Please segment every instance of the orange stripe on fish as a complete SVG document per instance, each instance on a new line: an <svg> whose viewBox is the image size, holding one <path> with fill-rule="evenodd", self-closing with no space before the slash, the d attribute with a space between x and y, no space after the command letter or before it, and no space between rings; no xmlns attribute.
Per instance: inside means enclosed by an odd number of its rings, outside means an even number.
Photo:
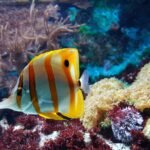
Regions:
<svg viewBox="0 0 150 150"><path fill-rule="evenodd" d="M23 81L23 74L21 73L19 80L19 82L17 90L17 95L16 100L17 98L17 104L20 109L21 107L21 101L22 95Z"/></svg>
<svg viewBox="0 0 150 150"><path fill-rule="evenodd" d="M54 107L54 112L58 112L58 99L57 92L56 88L54 75L51 64L51 54L50 54L46 57L45 62L45 66L48 78L49 86L50 90L53 103Z"/></svg>
<svg viewBox="0 0 150 150"><path fill-rule="evenodd" d="M75 89L74 85L71 75L69 68L70 70L69 66L70 68L69 63L69 62L66 58L65 60L65 56L62 56L62 65L65 75L67 79L70 91L70 103L69 114L72 114L70 113L76 111L74 110L75 106L74 108L75 104L75 100L74 102L75 98L75 92L74 87Z"/></svg>
<svg viewBox="0 0 150 150"><path fill-rule="evenodd" d="M37 95L36 90L35 75L34 68L32 62L29 64L29 87L31 100L34 107L37 113L40 113L40 107L39 107Z"/></svg>

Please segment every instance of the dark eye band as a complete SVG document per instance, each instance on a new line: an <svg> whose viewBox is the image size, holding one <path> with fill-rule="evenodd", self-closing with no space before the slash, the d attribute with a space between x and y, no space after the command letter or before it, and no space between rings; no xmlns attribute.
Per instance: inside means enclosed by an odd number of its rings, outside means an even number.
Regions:
<svg viewBox="0 0 150 150"><path fill-rule="evenodd" d="M69 67L69 61L67 59L64 61L64 65L67 67Z"/></svg>

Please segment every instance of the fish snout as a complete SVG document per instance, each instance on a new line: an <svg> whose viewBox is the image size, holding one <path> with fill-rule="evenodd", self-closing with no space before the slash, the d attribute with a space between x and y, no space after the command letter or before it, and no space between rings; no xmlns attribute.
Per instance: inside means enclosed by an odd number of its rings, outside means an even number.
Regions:
<svg viewBox="0 0 150 150"><path fill-rule="evenodd" d="M82 81L78 80L77 85L79 87L81 87L81 82Z"/></svg>

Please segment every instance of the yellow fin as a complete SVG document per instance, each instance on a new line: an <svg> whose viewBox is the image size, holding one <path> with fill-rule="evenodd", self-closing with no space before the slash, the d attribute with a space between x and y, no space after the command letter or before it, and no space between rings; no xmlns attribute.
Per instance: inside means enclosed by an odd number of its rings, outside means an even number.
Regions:
<svg viewBox="0 0 150 150"><path fill-rule="evenodd" d="M77 98L76 96L77 100L76 101L77 103L75 109L75 119L76 117L79 118L83 115L84 109L84 99L82 91L79 89L76 94L77 94Z"/></svg>
<svg viewBox="0 0 150 150"><path fill-rule="evenodd" d="M62 114L70 118L79 118L83 115L84 109L84 99L82 91L79 89L78 90L76 93L76 96L74 97L76 97L74 109L70 109L75 111L72 111L67 114L68 113L64 113Z"/></svg>
<svg viewBox="0 0 150 150"><path fill-rule="evenodd" d="M47 112L45 113L41 113L38 115L47 119L60 120L65 120L56 114L57 113L51 112Z"/></svg>

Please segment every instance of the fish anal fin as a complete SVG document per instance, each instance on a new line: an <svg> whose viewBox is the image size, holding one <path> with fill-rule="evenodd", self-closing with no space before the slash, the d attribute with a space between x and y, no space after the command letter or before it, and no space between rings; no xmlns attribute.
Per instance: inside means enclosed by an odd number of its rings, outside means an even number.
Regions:
<svg viewBox="0 0 150 150"><path fill-rule="evenodd" d="M57 113L53 112L43 112L38 114L40 115L38 116L44 117L46 119L61 120L65 120L63 118L57 115Z"/></svg>

